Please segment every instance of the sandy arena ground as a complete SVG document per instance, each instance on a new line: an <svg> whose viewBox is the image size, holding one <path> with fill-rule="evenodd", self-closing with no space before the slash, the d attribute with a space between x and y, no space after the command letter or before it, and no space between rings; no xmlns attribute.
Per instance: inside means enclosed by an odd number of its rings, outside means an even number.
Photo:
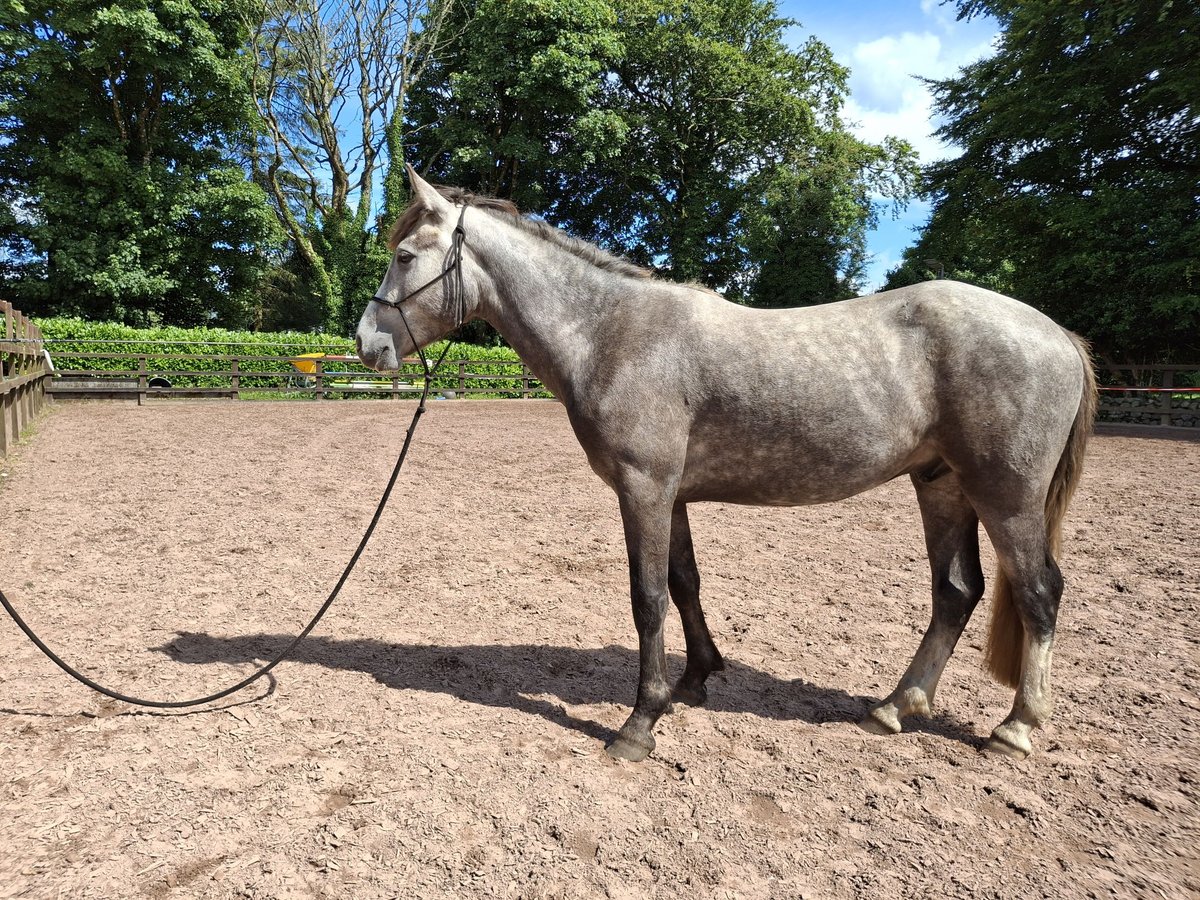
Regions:
<svg viewBox="0 0 1200 900"><path fill-rule="evenodd" d="M1066 532L1064 601L1055 658L1056 715L1024 763L977 752L1012 700L980 670L987 609L981 606L941 684L938 715L888 739L855 727L869 701L887 693L910 658L929 615L929 584L917 508L906 478L844 503L789 511L704 505L691 514L709 619L730 669L711 680L709 706L672 712L658 727L658 751L643 764L614 763L601 750L627 714L637 678L625 559L615 498L589 470L560 407L552 402L455 402L433 405L379 531L335 608L273 686L195 714L151 714L102 700L53 669L5 617L0 633L0 897L128 898L703 897L1171 897L1200 897L1200 570L1200 443L1098 435ZM104 682L150 697L187 697L224 686L273 653L321 603L367 523L410 418L409 402L61 404L4 466L0 497L0 585L50 643ZM667 645L673 667L682 670L682 633L673 615Z"/></svg>

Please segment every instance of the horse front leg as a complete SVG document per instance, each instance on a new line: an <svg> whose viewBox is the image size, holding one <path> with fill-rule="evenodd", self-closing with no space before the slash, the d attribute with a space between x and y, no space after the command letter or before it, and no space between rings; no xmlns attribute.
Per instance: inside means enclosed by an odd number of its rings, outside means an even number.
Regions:
<svg viewBox="0 0 1200 900"><path fill-rule="evenodd" d="M671 597L679 611L686 642L687 659L685 671L674 687L673 699L693 706L703 705L707 698L705 682L710 673L725 669L723 660L713 641L705 620L699 598L700 578L695 558L686 504L677 502L672 514L668 584Z"/></svg>
<svg viewBox="0 0 1200 900"><path fill-rule="evenodd" d="M637 762L645 759L656 746L651 730L670 704L671 692L667 682L663 632L666 611L669 604L667 582L671 532L671 514L673 499L661 484L646 478L637 478L619 494L630 569L632 611L639 641L640 677L634 709L614 740L606 749L610 756Z"/></svg>

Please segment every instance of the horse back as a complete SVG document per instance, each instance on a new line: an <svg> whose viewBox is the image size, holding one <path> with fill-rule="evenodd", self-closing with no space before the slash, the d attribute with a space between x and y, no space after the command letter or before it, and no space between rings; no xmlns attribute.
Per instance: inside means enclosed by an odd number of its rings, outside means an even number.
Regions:
<svg viewBox="0 0 1200 900"><path fill-rule="evenodd" d="M823 306L784 310L754 310L695 292L628 307L635 314L610 347L583 403L571 415L594 468L611 483L613 462L621 459L678 473L681 497L785 505L836 500L948 457L1026 455L1031 437L1049 433L1049 442L1069 406L1071 421L1081 392L1079 357L1066 332L1039 312L1003 295L955 282L938 281Z"/></svg>

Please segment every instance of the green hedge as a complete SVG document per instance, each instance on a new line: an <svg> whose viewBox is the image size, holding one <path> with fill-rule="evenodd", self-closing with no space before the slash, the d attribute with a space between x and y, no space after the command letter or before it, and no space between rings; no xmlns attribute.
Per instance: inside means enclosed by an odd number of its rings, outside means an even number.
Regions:
<svg viewBox="0 0 1200 900"><path fill-rule="evenodd" d="M240 389L253 394L256 388L277 387L287 383L282 375L254 377L254 373L293 373L289 358L316 351L337 355L353 355L354 347L347 339L329 335L288 332L267 333L207 328L137 328L119 324L60 317L37 320L57 369L136 373L139 356L145 356L148 371L171 372L181 370L217 372L230 369L230 357L239 357ZM455 343L449 347L446 363L434 382L435 390L456 390L460 387L457 360L468 360L466 387L488 391L468 396L510 396L522 389L518 356L510 349ZM326 386L334 392L338 380L355 380L372 372L361 364L339 361L326 364L338 374L330 375ZM173 387L229 387L229 376L170 376ZM401 368L402 379L420 381L420 364L409 364ZM427 349L427 354L435 360L445 346L443 341ZM183 360L163 358L175 355L197 355L205 358ZM289 382L299 387L305 380L297 371ZM484 361L513 363L505 366L471 365ZM374 397L374 393L353 393L349 397ZM539 389L530 396L549 397L549 393ZM247 356L268 356L276 359L252 360ZM121 354L118 358L103 357L96 354ZM505 377L487 379L489 373Z"/></svg>

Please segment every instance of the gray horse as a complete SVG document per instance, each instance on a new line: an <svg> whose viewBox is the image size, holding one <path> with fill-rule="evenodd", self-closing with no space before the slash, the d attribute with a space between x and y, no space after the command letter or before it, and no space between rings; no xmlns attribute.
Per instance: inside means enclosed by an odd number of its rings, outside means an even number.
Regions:
<svg viewBox="0 0 1200 900"><path fill-rule="evenodd" d="M415 198L391 232L394 259L359 324L356 344L362 361L377 370L395 369L403 357L450 332L464 320L481 317L496 328L561 402L593 469L618 495L629 559L633 616L640 644L640 676L635 707L607 752L640 761L654 749L653 727L672 701L703 703L707 675L724 667L703 615L686 505L701 501L785 506L837 501L904 474L912 479L922 516L933 582L932 622L894 692L871 708L860 725L871 733L896 733L905 715L929 715L942 671L984 589L977 538L981 522L999 558L987 658L994 677L1017 690L1011 712L994 730L986 748L1021 758L1032 752L1031 731L1049 716L1051 652L1063 581L1056 563L1062 518L1078 482L1097 397L1087 344L1029 306L993 292L945 280L821 306L769 311L738 306L703 288L660 281L642 269L520 214L511 205L429 185L409 169ZM668 597L677 605L686 638L687 666L673 690L667 683L663 636Z"/></svg>

